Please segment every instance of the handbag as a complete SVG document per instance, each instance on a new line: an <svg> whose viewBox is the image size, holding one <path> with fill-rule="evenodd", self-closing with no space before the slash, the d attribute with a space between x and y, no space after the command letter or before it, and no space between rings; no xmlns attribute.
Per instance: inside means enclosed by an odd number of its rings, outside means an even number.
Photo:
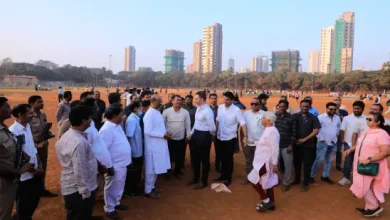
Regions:
<svg viewBox="0 0 390 220"><path fill-rule="evenodd" d="M358 160L357 163L358 163L357 168L357 172L362 175L371 176L377 176L379 171L379 163L370 163L366 165L360 164ZM363 143L367 135L367 132L363 139L361 143L358 155L358 158L360 158L361 148L362 150L363 144Z"/></svg>

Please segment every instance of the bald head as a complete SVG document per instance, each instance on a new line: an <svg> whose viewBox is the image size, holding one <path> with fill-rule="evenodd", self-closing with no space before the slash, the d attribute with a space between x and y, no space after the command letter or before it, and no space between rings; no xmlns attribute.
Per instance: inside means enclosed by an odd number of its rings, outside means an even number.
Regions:
<svg viewBox="0 0 390 220"><path fill-rule="evenodd" d="M161 96L160 96L156 94L154 95L152 95L150 100L151 102L151 107L155 109L159 109L160 108L162 103L162 99Z"/></svg>

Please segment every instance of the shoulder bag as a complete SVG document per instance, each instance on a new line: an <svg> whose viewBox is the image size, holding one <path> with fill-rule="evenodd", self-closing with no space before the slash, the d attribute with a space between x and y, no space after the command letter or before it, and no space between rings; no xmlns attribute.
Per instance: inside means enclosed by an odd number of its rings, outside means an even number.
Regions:
<svg viewBox="0 0 390 220"><path fill-rule="evenodd" d="M357 172L362 175L371 176L377 176L379 171L379 163L370 163L366 165L360 164L358 160L357 163L358 163L357 168ZM363 143L367 135L367 132L364 137L360 146L360 147L358 155L358 159L360 159L360 155L362 147L363 147Z"/></svg>

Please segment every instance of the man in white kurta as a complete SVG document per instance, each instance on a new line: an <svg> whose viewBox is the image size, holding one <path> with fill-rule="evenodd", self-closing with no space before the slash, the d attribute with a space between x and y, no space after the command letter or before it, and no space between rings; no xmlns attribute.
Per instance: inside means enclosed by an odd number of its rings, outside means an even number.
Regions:
<svg viewBox="0 0 390 220"><path fill-rule="evenodd" d="M115 217L119 214L114 210L127 210L126 206L120 204L120 200L123 194L127 171L127 166L131 164L131 147L121 126L122 120L124 115L124 111L120 104L115 104L107 108L105 115L107 120L102 127L99 132L100 135L107 147L113 164L114 172L108 172L105 176L105 181L104 194L105 204L104 209L107 217Z"/></svg>
<svg viewBox="0 0 390 220"><path fill-rule="evenodd" d="M167 139L169 139L171 135L167 133L162 115L158 110L160 107L162 102L161 97L157 95L153 95L151 99L151 106L145 115L143 119L144 125L144 131L145 153L144 157L145 163L145 187L144 191L147 197L153 198L155 199L159 198L159 192L155 189L155 185L157 174L161 174L166 173L171 167Z"/></svg>

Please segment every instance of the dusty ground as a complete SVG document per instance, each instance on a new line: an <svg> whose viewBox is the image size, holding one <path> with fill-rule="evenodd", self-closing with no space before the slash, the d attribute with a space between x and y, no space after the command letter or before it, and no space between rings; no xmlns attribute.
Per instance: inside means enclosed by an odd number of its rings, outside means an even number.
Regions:
<svg viewBox="0 0 390 220"><path fill-rule="evenodd" d="M259 198L251 185L240 185L239 181L245 178L244 157L242 152L235 155L235 163L232 187L232 194L222 193L218 194L208 189L196 191L185 185L191 179L191 171L187 152L186 158L185 177L181 180L171 180L159 179L157 184L163 191L161 199L156 201L145 198L127 198L121 202L130 206L130 211L119 212L126 219L184 219L188 220L211 219L222 219L226 220L233 219L319 219L362 219L353 209L364 206L364 201L354 198L347 187L342 187L336 184L332 186L319 181L311 187L309 193L301 193L298 186L283 194L280 189L276 189L276 200L277 211L261 214L255 212L255 205L259 202ZM65 219L65 214L61 197L55 198L42 198L34 216L34 220L50 220ZM48 168L46 183L47 188L55 192L60 193L59 179L61 170L54 150L55 139L50 141ZM5 90L0 90L1 96L5 95L10 100L11 106L20 103L26 103L29 96L36 93L32 90ZM45 111L48 116L49 121L55 123L55 114L57 103L56 91L38 93L43 96L45 104ZM314 98L314 105L322 114L325 109L325 103L331 99L323 96ZM382 206L386 209L382 214L382 219L389 219L390 213L390 197L387 195L387 202ZM343 176L333 168L330 177L337 181ZM99 202L95 207L95 214L103 214L103 203ZM353 100L344 99L343 102L351 113ZM267 102L270 109L276 104L278 97L273 97ZM240 100L249 108L250 97L244 97ZM72 90L75 100L83 90ZM290 102L295 112L298 105L292 98ZM212 168L210 175L211 179L219 176ZM212 148L211 161L214 162L214 152ZM189 91L187 90L178 92L183 95ZM106 100L103 89L101 89L103 99ZM11 124L14 119L9 119L6 124ZM55 134L58 127L53 126ZM168 92L177 92L175 89ZM222 103L222 97L218 102ZM166 100L166 94L163 99ZM217 93L221 97L221 93Z"/></svg>

